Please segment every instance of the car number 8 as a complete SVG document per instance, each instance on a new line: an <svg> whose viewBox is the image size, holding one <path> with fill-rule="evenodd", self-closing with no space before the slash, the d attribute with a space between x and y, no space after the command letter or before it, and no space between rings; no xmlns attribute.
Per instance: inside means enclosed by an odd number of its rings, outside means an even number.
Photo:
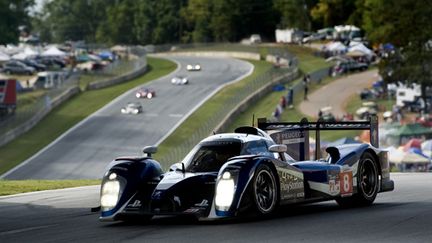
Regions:
<svg viewBox="0 0 432 243"><path fill-rule="evenodd" d="M353 188L352 171L347 171L345 172L341 172L340 174L341 182L340 180L341 186L341 193L340 191L341 196L348 196L352 194Z"/></svg>

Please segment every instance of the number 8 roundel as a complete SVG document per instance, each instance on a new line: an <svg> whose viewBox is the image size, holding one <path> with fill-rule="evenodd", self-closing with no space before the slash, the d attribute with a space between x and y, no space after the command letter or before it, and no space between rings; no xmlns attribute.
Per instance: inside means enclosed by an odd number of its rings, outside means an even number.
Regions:
<svg viewBox="0 0 432 243"><path fill-rule="evenodd" d="M340 182L340 194L343 198L343 196L348 196L352 195L353 189L353 178L352 171L344 171L346 172L342 172L339 174Z"/></svg>

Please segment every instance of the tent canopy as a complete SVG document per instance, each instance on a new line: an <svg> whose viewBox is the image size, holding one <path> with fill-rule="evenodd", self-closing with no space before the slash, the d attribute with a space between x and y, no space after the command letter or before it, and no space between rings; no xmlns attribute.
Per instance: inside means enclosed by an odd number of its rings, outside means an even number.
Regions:
<svg viewBox="0 0 432 243"><path fill-rule="evenodd" d="M388 134L391 136L414 136L423 135L432 134L432 129L424 127L420 124L416 123L412 124L407 124L402 126L392 134Z"/></svg>
<svg viewBox="0 0 432 243"><path fill-rule="evenodd" d="M43 56L65 56L66 54L66 53L60 50L56 47L50 47L50 48L43 52L42 55Z"/></svg>
<svg viewBox="0 0 432 243"><path fill-rule="evenodd" d="M348 53L354 52L358 51L357 52L365 53L363 54L370 56L374 55L374 52L368 48L362 43L359 43L359 44L349 47Z"/></svg>
<svg viewBox="0 0 432 243"><path fill-rule="evenodd" d="M328 50L331 51L346 51L347 49L347 48L343 43L339 42L333 42L328 44L324 47Z"/></svg>
<svg viewBox="0 0 432 243"><path fill-rule="evenodd" d="M389 158L390 162L397 164L426 164L430 163L430 159L424 157L416 153L409 152L407 153L402 152L402 154L398 153L398 155L396 151L396 153L390 154Z"/></svg>
<svg viewBox="0 0 432 243"><path fill-rule="evenodd" d="M5 62L10 60L10 59L9 55L6 54L2 52L0 52L0 62Z"/></svg>
<svg viewBox="0 0 432 243"><path fill-rule="evenodd" d="M424 141L421 145L422 150L425 150L432 151L432 139Z"/></svg>

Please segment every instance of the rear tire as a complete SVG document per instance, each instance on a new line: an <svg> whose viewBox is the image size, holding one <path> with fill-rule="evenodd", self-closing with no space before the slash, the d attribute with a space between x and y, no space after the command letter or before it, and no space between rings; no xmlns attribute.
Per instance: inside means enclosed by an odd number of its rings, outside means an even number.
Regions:
<svg viewBox="0 0 432 243"><path fill-rule="evenodd" d="M343 198L337 198L336 200L338 204L342 207L370 206L374 201L378 192L379 186L378 170L377 165L375 159L369 152L365 152L362 156L359 163L357 173L357 193L351 197Z"/></svg>
<svg viewBox="0 0 432 243"><path fill-rule="evenodd" d="M278 189L276 184L276 180L271 169L267 165L261 164L263 165L259 165L252 181L252 187L253 199L257 212L262 215L267 215L273 212L276 207L278 203Z"/></svg>

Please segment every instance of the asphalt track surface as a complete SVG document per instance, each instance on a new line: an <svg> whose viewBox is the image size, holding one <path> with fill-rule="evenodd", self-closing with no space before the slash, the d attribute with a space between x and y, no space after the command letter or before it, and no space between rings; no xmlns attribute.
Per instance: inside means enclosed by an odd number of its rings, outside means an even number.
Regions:
<svg viewBox="0 0 432 243"><path fill-rule="evenodd" d="M101 178L108 163L117 157L124 156L141 156L141 150L144 146L157 144L196 108L219 88L226 84L242 78L252 72L253 67L250 63L236 59L222 58L174 57L168 58L180 64L178 69L171 74L146 84L142 86L154 88L157 96L152 99L136 99L135 94L137 88L131 90L122 95L71 129L47 147L17 167L5 174L4 179L96 179ZM144 112L137 115L131 115L121 114L120 109L129 102L138 102L142 104ZM174 85L170 83L173 76L184 76L189 78L189 85ZM200 63L202 67L202 71L186 72L186 65Z"/></svg>
<svg viewBox="0 0 432 243"><path fill-rule="evenodd" d="M127 224L120 222L98 222L99 213L91 213L90 208L98 205L99 186L67 189L0 197L0 242L189 242L338 242L432 242L432 173L394 173L390 176L395 182L395 191L378 194L375 204L369 207L342 209L333 201L282 208L276 215L266 218L254 218L232 221L199 222L191 219L176 217L157 217L147 224Z"/></svg>

